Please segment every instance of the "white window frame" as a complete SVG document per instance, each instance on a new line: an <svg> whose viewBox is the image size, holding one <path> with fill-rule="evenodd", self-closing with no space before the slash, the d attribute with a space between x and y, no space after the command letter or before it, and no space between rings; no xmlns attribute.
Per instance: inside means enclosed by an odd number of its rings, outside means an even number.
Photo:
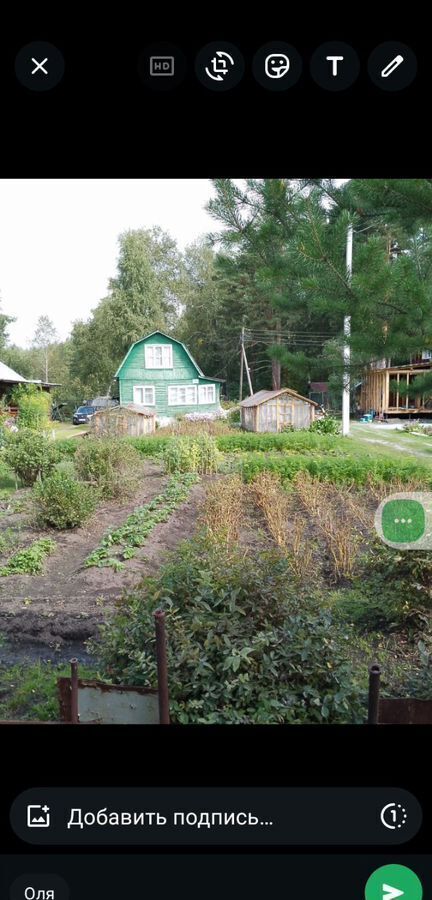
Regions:
<svg viewBox="0 0 432 900"><path fill-rule="evenodd" d="M169 385L168 388L167 401L168 399L168 406L192 406L197 405L197 385L191 384L182 384L178 385ZM172 397L172 391L174 390L178 391L180 389L185 389L185 400L184 402L177 400L179 399L173 400ZM194 400L192 401L188 400L186 395L188 389L192 389L194 392Z"/></svg>
<svg viewBox="0 0 432 900"><path fill-rule="evenodd" d="M156 344L154 345L145 345L145 369L173 369L173 359L172 344ZM161 349L161 365L155 364L155 351ZM168 364L164 364L164 358L168 352ZM152 363L150 360L150 351L152 351Z"/></svg>
<svg viewBox="0 0 432 900"><path fill-rule="evenodd" d="M216 388L215 384L206 384L204 385L200 385L198 390L199 404L203 405L204 404L211 404L216 402ZM206 394L209 389L213 390L212 391L213 399L209 400L206 395Z"/></svg>
<svg viewBox="0 0 432 900"><path fill-rule="evenodd" d="M155 386L146 384L144 385L133 385L133 402L139 405L150 406L155 406ZM152 390L152 402L145 402L141 403L135 399L135 393L136 389L143 390L143 397L145 397L145 391Z"/></svg>

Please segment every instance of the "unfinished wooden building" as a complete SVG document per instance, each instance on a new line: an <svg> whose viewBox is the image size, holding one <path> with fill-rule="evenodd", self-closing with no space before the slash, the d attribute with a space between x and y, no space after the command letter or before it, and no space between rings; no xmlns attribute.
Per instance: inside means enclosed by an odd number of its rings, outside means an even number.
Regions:
<svg viewBox="0 0 432 900"><path fill-rule="evenodd" d="M432 397L408 392L399 393L398 384L408 388L414 385L416 378L432 371L432 359L423 359L405 365L397 366L389 364L369 369L360 385L359 405L362 412L366 413L371 411L381 416L396 416L407 417L427 414L432 416Z"/></svg>

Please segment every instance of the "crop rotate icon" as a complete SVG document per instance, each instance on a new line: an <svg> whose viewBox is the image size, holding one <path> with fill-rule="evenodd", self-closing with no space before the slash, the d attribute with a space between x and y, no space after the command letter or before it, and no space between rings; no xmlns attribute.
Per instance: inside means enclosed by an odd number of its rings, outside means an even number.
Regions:
<svg viewBox="0 0 432 900"><path fill-rule="evenodd" d="M430 550L432 546L432 492L402 492L386 497L379 506L375 514L375 528L382 541L393 548L407 550Z"/></svg>

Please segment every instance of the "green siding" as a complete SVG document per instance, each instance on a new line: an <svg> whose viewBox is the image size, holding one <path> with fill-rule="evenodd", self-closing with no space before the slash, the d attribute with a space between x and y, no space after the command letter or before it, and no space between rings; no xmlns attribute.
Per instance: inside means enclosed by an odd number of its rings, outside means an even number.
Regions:
<svg viewBox="0 0 432 900"><path fill-rule="evenodd" d="M155 410L157 415L164 416L173 416L193 412L214 412L218 410L220 405L220 384L200 375L182 346L163 334L156 333L134 345L128 355L120 369L118 378L119 382L120 403L126 403L133 402L133 385L144 385L155 386ZM168 386L173 385L193 384L197 385L215 383L215 403L209 404L199 404L186 406L168 405ZM145 349L146 344L153 345L172 344L173 369L145 369Z"/></svg>

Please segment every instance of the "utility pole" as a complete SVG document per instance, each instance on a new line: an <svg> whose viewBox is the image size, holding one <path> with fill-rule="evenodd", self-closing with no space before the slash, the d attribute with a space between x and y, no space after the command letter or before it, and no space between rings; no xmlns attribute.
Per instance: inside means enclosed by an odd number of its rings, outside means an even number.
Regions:
<svg viewBox="0 0 432 900"><path fill-rule="evenodd" d="M343 381L342 412L342 432L343 436L348 436L350 431L350 358L351 316L344 316L344 337L343 360L344 364ZM346 254L346 261L347 277L350 284L352 277L353 247L353 226L349 224L347 233Z"/></svg>
<svg viewBox="0 0 432 900"><path fill-rule="evenodd" d="M244 340L244 334L245 330L243 325L242 327L241 334L241 349L240 372L239 396L239 401L241 402L243 398L243 370L244 360L243 356Z"/></svg>

